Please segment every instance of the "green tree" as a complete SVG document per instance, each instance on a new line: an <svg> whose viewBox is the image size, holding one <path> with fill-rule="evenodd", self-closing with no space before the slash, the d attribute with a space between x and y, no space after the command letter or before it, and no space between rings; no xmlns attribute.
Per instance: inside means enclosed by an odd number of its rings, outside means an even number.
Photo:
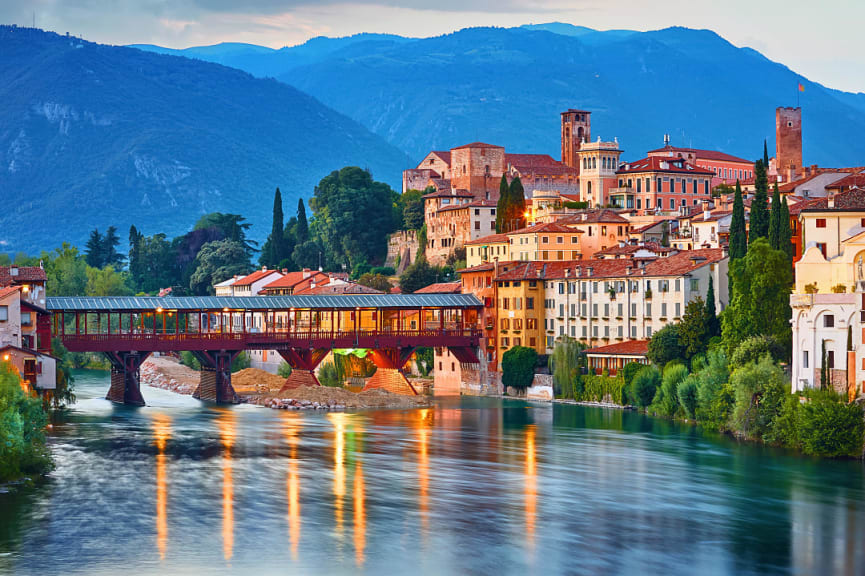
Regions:
<svg viewBox="0 0 865 576"><path fill-rule="evenodd" d="M580 399L578 392L580 388L581 370L585 363L583 353L586 347L576 340L565 335L555 345L553 352L547 360L552 374L555 394L567 398Z"/></svg>
<svg viewBox="0 0 865 576"><path fill-rule="evenodd" d="M760 361L737 368L731 375L730 382L734 392L735 400L731 417L733 429L747 439L768 440L772 433L772 426L784 404L789 384L781 368L765 355Z"/></svg>
<svg viewBox="0 0 865 576"><path fill-rule="evenodd" d="M515 177L510 184L508 206L508 226L512 226L511 230L519 229L524 227L526 222L525 217L526 206L524 190L519 177Z"/></svg>
<svg viewBox="0 0 865 576"><path fill-rule="evenodd" d="M503 172L500 184L499 197L496 210L496 233L502 233L506 232L506 220L508 216L510 203L510 188L505 174Z"/></svg>
<svg viewBox="0 0 865 576"><path fill-rule="evenodd" d="M740 184L737 179L730 227L729 244L729 255L731 261L745 256L747 249L747 239L745 213Z"/></svg>
<svg viewBox="0 0 865 576"><path fill-rule="evenodd" d="M198 264L190 280L190 290L197 295L213 294L213 284L221 282L235 275L245 274L249 271L248 255L241 243L230 240L220 240L205 244L197 256Z"/></svg>
<svg viewBox="0 0 865 576"><path fill-rule="evenodd" d="M260 260L260 264L269 266L270 268L278 267L280 262L291 255L286 252L284 229L284 220L283 207L280 189L277 187L275 191L272 213L272 226L271 231L262 249Z"/></svg>
<svg viewBox="0 0 865 576"><path fill-rule="evenodd" d="M658 389L650 407L651 410L665 417L674 417L679 409L678 390L680 383L686 379L689 373L686 367L679 363L671 363L664 367L661 385Z"/></svg>
<svg viewBox="0 0 865 576"><path fill-rule="evenodd" d="M732 370L743 366L749 363L753 363L757 362L767 355L774 361L781 361L784 357L784 350L780 343L773 337L768 335L758 335L749 337L743 340L736 348L730 358L729 365Z"/></svg>
<svg viewBox="0 0 865 576"><path fill-rule="evenodd" d="M689 362L697 355L704 354L707 349L710 336L708 332L709 327L706 316L706 305L701 297L697 297L689 302L686 306L681 321L678 325L679 344L682 350L683 358Z"/></svg>
<svg viewBox="0 0 865 576"><path fill-rule="evenodd" d="M721 335L720 321L716 312L715 297L714 282L713 277L710 273L704 314L705 318L706 332L707 340Z"/></svg>
<svg viewBox="0 0 865 576"><path fill-rule="evenodd" d="M751 204L750 219L749 246L760 239L768 237L769 227L768 198L768 181L766 169L761 159L755 163L755 194Z"/></svg>
<svg viewBox="0 0 865 576"><path fill-rule="evenodd" d="M304 203L302 198L298 198L298 203L296 217L296 225L294 233L296 243L301 244L305 242L309 239L309 227Z"/></svg>
<svg viewBox="0 0 865 576"><path fill-rule="evenodd" d="M689 375L678 384L677 391L678 402L684 411L687 419L694 419L696 415L697 401L697 392L699 379L698 375L692 373Z"/></svg>
<svg viewBox="0 0 865 576"><path fill-rule="evenodd" d="M29 474L40 474L48 471L52 465L45 441L44 430L47 423L47 418L40 401L25 394L21 387L20 377L8 362L0 362L0 482L14 480Z"/></svg>
<svg viewBox="0 0 865 576"><path fill-rule="evenodd" d="M389 293L393 286L391 284L388 278L381 274L365 273L358 278L357 283L382 292Z"/></svg>
<svg viewBox="0 0 865 576"><path fill-rule="evenodd" d="M328 175L320 181L310 202L313 212L313 225L311 231L318 239L324 248L325 266L332 267L346 263L352 269L360 262L378 262L383 260L387 249L387 235L395 230L397 224L393 220L392 199L393 191L387 184L374 181L370 173L356 167L345 167Z"/></svg>
<svg viewBox="0 0 865 576"><path fill-rule="evenodd" d="M764 168L765 166L768 170L769 164L769 158L768 154L767 143L765 139L764 140L763 162Z"/></svg>
<svg viewBox="0 0 865 576"><path fill-rule="evenodd" d="M102 235L97 228L92 231L91 232L85 246L85 260L88 266L96 268L101 268L104 264L105 258L104 260L103 248L104 240Z"/></svg>
<svg viewBox="0 0 865 576"><path fill-rule="evenodd" d="M661 384L661 376L660 372L656 366L644 366L634 377L628 389L627 396L629 401L642 408L648 407L652 402Z"/></svg>
<svg viewBox="0 0 865 576"><path fill-rule="evenodd" d="M47 291L51 296L84 296L87 283L87 265L84 259L78 254L78 249L64 242L61 247L51 253L46 263Z"/></svg>
<svg viewBox="0 0 865 576"><path fill-rule="evenodd" d="M830 390L811 392L808 401L799 408L798 421L798 440L803 451L807 454L835 457L842 456L860 458L863 452L863 437L865 437L865 423L862 406L856 403L846 404L842 396Z"/></svg>
<svg viewBox="0 0 865 576"><path fill-rule="evenodd" d="M789 358L792 334L790 322L791 312L789 301L792 279L792 271L785 253L771 248L764 237L751 244L744 258L730 262L732 283L730 304L722 315L722 338L729 356L743 340L751 336L767 335L784 344L786 353Z"/></svg>
<svg viewBox="0 0 865 576"><path fill-rule="evenodd" d="M622 370L622 373L624 380L626 386L630 386L631 383L638 372L643 369L645 365L638 362L632 362L634 361L626 363Z"/></svg>
<svg viewBox="0 0 865 576"><path fill-rule="evenodd" d="M118 252L117 248L120 246L120 239L117 234L117 228L114 226L109 226L103 239L103 266L110 266L117 270L121 270L126 259L122 253Z"/></svg>
<svg viewBox="0 0 865 576"><path fill-rule="evenodd" d="M424 224L424 207L423 192L416 190L408 190L400 197L402 208L403 229L408 230L418 230Z"/></svg>
<svg viewBox="0 0 865 576"><path fill-rule="evenodd" d="M792 242L792 232L790 218L789 208L786 197L785 195L781 202L780 226L779 241L780 248L786 253L791 264L794 257L794 246Z"/></svg>
<svg viewBox="0 0 865 576"><path fill-rule="evenodd" d="M140 246L143 236L133 224L129 232L129 250L128 254L129 270L133 286L140 286L143 275L143 264L141 260Z"/></svg>
<svg viewBox="0 0 865 576"><path fill-rule="evenodd" d="M773 193L769 218L769 223L768 238L770 246L774 249L779 250L784 250L784 246L782 242L782 205L778 186L775 182Z"/></svg>
<svg viewBox="0 0 865 576"><path fill-rule="evenodd" d="M519 346L514 346L505 352L502 356L502 382L505 387L511 387L521 390L531 386L534 376L538 355L534 348Z"/></svg>
<svg viewBox="0 0 865 576"><path fill-rule="evenodd" d="M706 429L722 431L726 429L733 403L732 389L727 386L729 378L729 372L725 353L720 348L707 352L705 364L697 373L697 407L694 415Z"/></svg>
<svg viewBox="0 0 865 576"><path fill-rule="evenodd" d="M241 244L249 257L256 251L257 243L247 238L247 232L251 226L242 215L216 212L203 215L195 225L192 231L212 228L219 232L219 239L227 239Z"/></svg>
<svg viewBox="0 0 865 576"><path fill-rule="evenodd" d="M74 365L73 357L64 346L59 338L52 339L51 350L56 359L56 387L52 396L52 404L54 410L61 410L72 404L76 401L76 397L74 393L74 379L72 372Z"/></svg>
<svg viewBox="0 0 865 576"><path fill-rule="evenodd" d="M439 273L437 269L429 265L425 257L420 257L404 271L399 280L400 289L404 293L412 293L420 289L430 285L437 281Z"/></svg>
<svg viewBox="0 0 865 576"><path fill-rule="evenodd" d="M150 293L154 293L162 288L180 285L180 271L177 264L177 247L173 242L169 241L163 232L152 236L143 236L138 243L140 266L140 275L135 286L135 290Z"/></svg>
<svg viewBox="0 0 865 576"><path fill-rule="evenodd" d="M122 273L115 271L111 266L100 269L89 267L86 269L87 281L85 292L85 296L128 296L134 293L128 285L126 276Z"/></svg>
<svg viewBox="0 0 865 576"><path fill-rule="evenodd" d="M664 328L653 334L648 343L648 359L655 364L662 367L666 365L670 361L683 358L683 351L679 337L679 326L676 324L668 324Z"/></svg>
<svg viewBox="0 0 865 576"><path fill-rule="evenodd" d="M664 247L669 247L669 223L665 220L662 224L662 234L660 244Z"/></svg>

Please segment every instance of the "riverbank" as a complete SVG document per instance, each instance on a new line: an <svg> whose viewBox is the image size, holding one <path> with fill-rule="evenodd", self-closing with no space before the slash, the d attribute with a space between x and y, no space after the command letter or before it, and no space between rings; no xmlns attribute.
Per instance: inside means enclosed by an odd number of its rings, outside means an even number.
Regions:
<svg viewBox="0 0 865 576"><path fill-rule="evenodd" d="M285 378L259 369L247 368L232 375L232 385L242 402L275 409L305 410L312 409L334 410L378 408L394 408L403 409L429 406L431 400L425 396L408 396L375 389L356 393L344 388L320 386L305 386L283 392L280 391L285 382ZM152 357L141 366L141 382L145 385L174 392L180 394L191 395L199 384L199 373L170 357Z"/></svg>

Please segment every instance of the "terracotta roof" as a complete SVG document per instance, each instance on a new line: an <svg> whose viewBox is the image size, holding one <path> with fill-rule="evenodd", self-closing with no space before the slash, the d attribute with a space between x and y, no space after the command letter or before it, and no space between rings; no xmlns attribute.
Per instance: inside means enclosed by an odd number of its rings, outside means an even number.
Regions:
<svg viewBox="0 0 865 576"><path fill-rule="evenodd" d="M853 187L865 187L865 173L858 173L854 174L851 174L825 186L825 189L842 190Z"/></svg>
<svg viewBox="0 0 865 576"><path fill-rule="evenodd" d="M233 285L234 287L245 286L249 286L260 280L261 280L273 274L281 274L278 270L272 269L266 270L258 270L248 275L238 279Z"/></svg>
<svg viewBox="0 0 865 576"><path fill-rule="evenodd" d="M563 164L547 154L525 154L505 153L505 159L506 163L514 165L531 166L557 166Z"/></svg>
<svg viewBox="0 0 865 576"><path fill-rule="evenodd" d="M471 143L462 145L451 149L451 151L460 149L473 148L504 148L501 146L480 142L473 142Z"/></svg>
<svg viewBox="0 0 865 576"><path fill-rule="evenodd" d="M436 294L457 293L461 293L462 283L458 281L454 282L442 283L435 283L415 291L414 294Z"/></svg>
<svg viewBox="0 0 865 576"><path fill-rule="evenodd" d="M708 249L698 249L678 252L667 257L658 259L646 265L645 270L645 276L681 276L708 264L719 262L725 258L724 250L720 248Z"/></svg>
<svg viewBox="0 0 865 576"><path fill-rule="evenodd" d="M503 233L504 234L493 234L473 240L466 242L465 245L474 245L496 243L508 243L508 235Z"/></svg>
<svg viewBox="0 0 865 576"><path fill-rule="evenodd" d="M717 210L710 213L708 218L704 218L698 214L693 216L692 221L694 223L706 222L710 222L717 221L723 218L732 214L732 210L729 211Z"/></svg>
<svg viewBox="0 0 865 576"><path fill-rule="evenodd" d="M436 212L449 211L479 207L488 208L494 208L497 206L497 202L489 200L476 200L471 202L458 204L448 205L441 208Z"/></svg>
<svg viewBox="0 0 865 576"><path fill-rule="evenodd" d="M549 175L573 174L574 175L579 174L576 169L563 164L558 165L533 166L529 165L512 165L514 169L525 175L529 173L540 176Z"/></svg>
<svg viewBox="0 0 865 576"><path fill-rule="evenodd" d="M747 164L753 166L754 162L747 160L719 151L669 146L669 145L661 148L649 151L650 154L654 153L669 152L677 153L680 152L693 152L697 159L741 163Z"/></svg>
<svg viewBox="0 0 865 576"><path fill-rule="evenodd" d="M561 197L568 201L578 202L581 201L579 195L577 194L560 194Z"/></svg>
<svg viewBox="0 0 865 576"><path fill-rule="evenodd" d="M673 251L674 249L662 246L658 243L654 242L646 242L639 244L627 244L623 246L618 245L602 250L595 252L595 255L608 255L631 254L635 253L641 250L646 250L657 253L663 253Z"/></svg>
<svg viewBox="0 0 865 576"><path fill-rule="evenodd" d="M452 190L449 186L450 181L448 181L448 189L439 189L435 192L423 195L422 198L426 199L440 197L451 197L472 198L475 196L473 194L467 191L463 190Z"/></svg>
<svg viewBox="0 0 865 576"><path fill-rule="evenodd" d="M664 221L665 222L672 222L676 219L661 219L663 220L658 220L645 225L638 228L631 228L630 233L635 234L640 234L647 231L656 226L662 225Z"/></svg>
<svg viewBox="0 0 865 576"><path fill-rule="evenodd" d="M319 280L324 283L330 282L330 276L316 270L312 271L302 271L290 272L264 286L262 290L293 288L306 280Z"/></svg>
<svg viewBox="0 0 865 576"><path fill-rule="evenodd" d="M401 294L402 292L401 288L398 286L394 286L391 290L390 294Z"/></svg>
<svg viewBox="0 0 865 576"><path fill-rule="evenodd" d="M573 225L584 223L605 223L628 224L628 220L620 215L616 211L609 209L598 209L594 210L587 210L578 212L574 214L558 220L558 224Z"/></svg>
<svg viewBox="0 0 865 576"><path fill-rule="evenodd" d="M639 356L646 356L648 352L648 340L631 340L593 348L586 350L586 354L597 355L616 355Z"/></svg>
<svg viewBox="0 0 865 576"><path fill-rule="evenodd" d="M797 210L798 213L809 211L860 211L865 210L865 188L852 188L845 191L839 192L834 195L834 208L828 208L828 197L817 198L803 204L806 204Z"/></svg>
<svg viewBox="0 0 865 576"><path fill-rule="evenodd" d="M7 296L20 290L20 287L16 286L9 286L11 287L0 288L0 298L4 298Z"/></svg>
<svg viewBox="0 0 865 576"><path fill-rule="evenodd" d="M30 282L43 282L47 281L47 277L43 268L35 266L16 266L0 266L0 286L7 286L13 284L18 284ZM17 275L12 275L11 271L17 268Z"/></svg>
<svg viewBox="0 0 865 576"><path fill-rule="evenodd" d="M585 232L564 225L559 222L551 222L547 223L541 223L528 227L516 230L508 233L507 236L521 234L539 233L543 232L552 233L560 233L581 234Z"/></svg>
<svg viewBox="0 0 865 576"><path fill-rule="evenodd" d="M434 178L440 178L441 176L438 172L430 168L417 168L413 169L408 169L403 172L412 173L426 176L431 179Z"/></svg>
<svg viewBox="0 0 865 576"><path fill-rule="evenodd" d="M319 285L313 288L307 288L294 293L298 295L334 295L357 294L381 294L384 292L363 285L352 282L344 283Z"/></svg>
<svg viewBox="0 0 865 576"><path fill-rule="evenodd" d="M697 167L679 158L671 158L654 156L645 158L634 162L627 163L616 172L618 174L627 174L649 172L657 172L683 174L715 175L712 171ZM667 167L662 169L662 163L666 163ZM676 167L676 163L681 163L682 167Z"/></svg>
<svg viewBox="0 0 865 576"><path fill-rule="evenodd" d="M443 161L449 165L451 161L451 151L431 151L430 154L433 154L439 157Z"/></svg>

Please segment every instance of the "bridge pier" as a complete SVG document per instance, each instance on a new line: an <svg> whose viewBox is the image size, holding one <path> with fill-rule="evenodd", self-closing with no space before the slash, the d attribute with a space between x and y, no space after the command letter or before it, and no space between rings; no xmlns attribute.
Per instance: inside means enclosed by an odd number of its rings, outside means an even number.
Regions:
<svg viewBox="0 0 865 576"><path fill-rule="evenodd" d="M238 397L231 384L231 364L241 351L222 351L208 351L192 352L201 363L200 378L200 384L193 394L193 398L205 401L220 403L238 403Z"/></svg>
<svg viewBox="0 0 865 576"><path fill-rule="evenodd" d="M327 355L329 350L324 348L314 349L291 349L277 350L279 354L289 365L293 370L283 386L279 391L282 392L295 389L302 386L321 386L315 374L315 369Z"/></svg>
<svg viewBox="0 0 865 576"><path fill-rule="evenodd" d="M111 365L111 384L106 399L119 404L125 404L139 406L144 406L145 402L140 390L140 366L149 356L151 352L106 352L105 354Z"/></svg>
<svg viewBox="0 0 865 576"><path fill-rule="evenodd" d="M402 369L414 351L414 347L404 347L375 350L370 350L369 357L377 367L375 374L368 380L363 390L379 388L395 393L407 395L418 395L413 385L409 382Z"/></svg>

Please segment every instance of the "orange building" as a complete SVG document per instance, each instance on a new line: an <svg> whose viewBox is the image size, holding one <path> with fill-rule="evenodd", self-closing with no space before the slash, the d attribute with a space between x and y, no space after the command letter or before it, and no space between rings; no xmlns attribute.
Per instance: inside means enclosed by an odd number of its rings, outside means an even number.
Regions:
<svg viewBox="0 0 865 576"><path fill-rule="evenodd" d="M650 156L641 160L624 164L617 172L619 187L611 192L611 203L617 207L657 213L666 211L675 212L681 207L697 205L703 200L711 200L711 184L714 174L711 170L700 168L681 158L668 158L656 156Z"/></svg>
<svg viewBox="0 0 865 576"><path fill-rule="evenodd" d="M696 167L712 171L714 175L711 182L711 188L720 184L735 185L737 180L744 181L753 178L754 162L718 151L679 147L671 146L668 142L664 147L649 151L647 157L679 158Z"/></svg>
<svg viewBox="0 0 865 576"><path fill-rule="evenodd" d="M616 246L621 242L627 243L630 235L630 222L614 210L608 209L597 209L584 211L559 219L557 223L582 232L580 240L581 259L592 259L596 252Z"/></svg>

